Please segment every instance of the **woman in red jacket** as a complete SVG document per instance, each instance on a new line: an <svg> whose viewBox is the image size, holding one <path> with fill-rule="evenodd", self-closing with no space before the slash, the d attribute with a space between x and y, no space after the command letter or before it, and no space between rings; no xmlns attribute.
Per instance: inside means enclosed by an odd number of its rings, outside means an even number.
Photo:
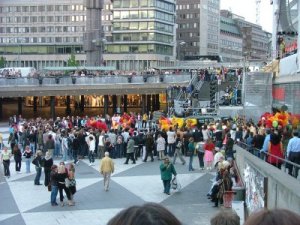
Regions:
<svg viewBox="0 0 300 225"><path fill-rule="evenodd" d="M267 162L281 169L281 166L283 162L282 159L284 158L283 151L283 144L282 144L280 135L273 133L272 135L271 133L270 140L268 149L268 153L270 154L267 159Z"/></svg>

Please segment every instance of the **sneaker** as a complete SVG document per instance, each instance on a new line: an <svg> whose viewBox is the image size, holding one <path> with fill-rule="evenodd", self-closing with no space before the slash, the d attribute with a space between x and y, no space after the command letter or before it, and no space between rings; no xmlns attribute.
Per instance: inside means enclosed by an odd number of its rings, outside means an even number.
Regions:
<svg viewBox="0 0 300 225"><path fill-rule="evenodd" d="M89 166L92 166L92 163L90 163Z"/></svg>
<svg viewBox="0 0 300 225"><path fill-rule="evenodd" d="M74 164L78 165L79 163L79 161L78 161Z"/></svg>

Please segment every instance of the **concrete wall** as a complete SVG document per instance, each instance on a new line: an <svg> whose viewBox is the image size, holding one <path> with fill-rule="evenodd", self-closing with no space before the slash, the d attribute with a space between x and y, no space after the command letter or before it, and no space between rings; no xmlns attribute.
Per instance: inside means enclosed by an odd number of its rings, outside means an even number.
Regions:
<svg viewBox="0 0 300 225"><path fill-rule="evenodd" d="M243 149L235 145L236 152L237 150L236 157L236 161L241 175L243 178L244 171L244 167L246 162L250 163L259 171L266 177L268 177L268 183L267 206L269 209L276 208L285 208L293 211L299 214L300 210L300 181L292 177L283 171L278 169L262 160L261 160Z"/></svg>

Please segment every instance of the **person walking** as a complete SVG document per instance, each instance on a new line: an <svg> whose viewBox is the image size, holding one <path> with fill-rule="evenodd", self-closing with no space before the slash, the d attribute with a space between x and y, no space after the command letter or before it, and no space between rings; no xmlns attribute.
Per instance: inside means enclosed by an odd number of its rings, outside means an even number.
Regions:
<svg viewBox="0 0 300 225"><path fill-rule="evenodd" d="M212 164L214 160L214 157L213 152L215 148L215 146L211 139L212 138L208 138L205 143L203 147L204 151L204 157L206 168L207 170L211 170L213 166Z"/></svg>
<svg viewBox="0 0 300 225"><path fill-rule="evenodd" d="M18 145L15 145L13 151L14 158L15 162L15 169L17 173L21 173L21 169L22 155L20 148L19 149Z"/></svg>
<svg viewBox="0 0 300 225"><path fill-rule="evenodd" d="M167 133L167 139L168 147L168 151L167 153L169 157L173 157L175 150L176 133L175 130L174 132L172 127L170 127L168 132Z"/></svg>
<svg viewBox="0 0 300 225"><path fill-rule="evenodd" d="M88 165L93 166L95 161L95 156L94 156L96 144L95 139L93 135L89 135L88 137L88 141L87 143L89 147L89 152L88 156L90 164Z"/></svg>
<svg viewBox="0 0 300 225"><path fill-rule="evenodd" d="M30 173L30 168L31 158L33 154L29 146L26 146L23 155L25 157L26 169L26 173Z"/></svg>
<svg viewBox="0 0 300 225"><path fill-rule="evenodd" d="M189 171L194 171L194 169L192 165L193 163L193 159L195 150L194 139L195 138L191 137L189 139L188 149L189 163Z"/></svg>
<svg viewBox="0 0 300 225"><path fill-rule="evenodd" d="M104 158L102 158L100 166L100 172L103 176L104 180L104 190L107 191L108 191L109 187L110 179L112 173L114 173L114 164L113 160L109 157L109 152L105 152L104 154Z"/></svg>
<svg viewBox="0 0 300 225"><path fill-rule="evenodd" d="M157 145L158 158L159 160L163 160L165 157L164 153L165 149L166 142L165 140L159 132L158 137L156 141Z"/></svg>
<svg viewBox="0 0 300 225"><path fill-rule="evenodd" d="M71 163L70 162L68 171L69 187L68 187L70 194L70 201L71 205L75 205L74 198L74 196L77 190L76 189L75 171L75 167L73 163Z"/></svg>
<svg viewBox="0 0 300 225"><path fill-rule="evenodd" d="M155 161L154 160L153 156L154 144L154 139L152 134L150 133L149 132L146 136L145 141L146 153L145 160L144 158L143 162L147 162L148 155L149 156L151 157L151 162Z"/></svg>
<svg viewBox="0 0 300 225"><path fill-rule="evenodd" d="M177 137L175 143L175 151L173 160L173 164L177 163L176 162L177 156L178 156L182 163L182 165L185 165L186 162L182 155L182 150L183 144L180 138L180 134L177 134Z"/></svg>
<svg viewBox="0 0 300 225"><path fill-rule="evenodd" d="M10 164L11 152L7 147L3 147L1 154L0 160L3 164L4 168L4 176L7 176L5 177L10 178Z"/></svg>
<svg viewBox="0 0 300 225"><path fill-rule="evenodd" d="M52 206L56 206L58 205L56 201L56 199L58 192L58 181L57 179L58 169L57 165L52 165L50 175L51 192L51 194L50 198L51 204Z"/></svg>
<svg viewBox="0 0 300 225"><path fill-rule="evenodd" d="M34 185L41 185L40 182L41 173L42 169L42 151L40 150L39 149L36 153L36 155L32 162L35 166L36 171L36 175L34 181Z"/></svg>
<svg viewBox="0 0 300 225"><path fill-rule="evenodd" d="M47 187L48 186L50 182L50 178L51 168L53 164L53 160L51 152L47 151L45 157L41 160L43 161L42 165L43 163L45 177L44 180L44 185Z"/></svg>
<svg viewBox="0 0 300 225"><path fill-rule="evenodd" d="M55 147L55 142L51 133L50 135L49 133L48 138L45 144L44 148L44 152L48 152L49 156L51 156L52 159Z"/></svg>
<svg viewBox="0 0 300 225"><path fill-rule="evenodd" d="M276 134L277 133L272 133L270 137L270 140L268 148L268 153L267 162L276 167L280 169L283 162L284 155L283 152L283 146L282 144L280 135Z"/></svg>
<svg viewBox="0 0 300 225"><path fill-rule="evenodd" d="M170 195L170 191L171 183L170 185L172 178L172 173L175 177L177 174L174 165L170 162L168 157L166 157L161 165L160 164L161 180L163 181L164 191L165 194Z"/></svg>
<svg viewBox="0 0 300 225"><path fill-rule="evenodd" d="M127 152L127 157L125 163L123 164L128 164L129 158L133 161L133 164L137 163L135 162L134 153L134 139L130 136L128 140L126 154Z"/></svg>
<svg viewBox="0 0 300 225"><path fill-rule="evenodd" d="M57 180L58 184L58 188L60 199L60 204L63 208L64 204L64 201L63 190L67 196L68 201L68 205L71 206L73 205L71 201L70 191L69 190L66 186L66 178L68 178L67 169L66 171L65 165L61 164L58 167Z"/></svg>

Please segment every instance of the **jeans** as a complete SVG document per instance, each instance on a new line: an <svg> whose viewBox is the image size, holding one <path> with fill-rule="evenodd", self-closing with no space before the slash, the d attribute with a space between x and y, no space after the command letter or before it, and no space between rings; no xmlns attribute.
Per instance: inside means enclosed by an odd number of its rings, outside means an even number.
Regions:
<svg viewBox="0 0 300 225"><path fill-rule="evenodd" d="M171 157L173 157L175 150L175 145L177 144L173 143L170 143L172 144L168 144L168 155Z"/></svg>
<svg viewBox="0 0 300 225"><path fill-rule="evenodd" d="M94 151L89 151L89 156L88 154L89 161L90 163L94 163L95 161L94 155Z"/></svg>
<svg viewBox="0 0 300 225"><path fill-rule="evenodd" d="M170 184L171 180L163 180L164 189L164 193L169 194L170 194L170 189L171 185Z"/></svg>
<svg viewBox="0 0 300 225"><path fill-rule="evenodd" d="M30 148L33 154L35 154L36 150L35 152L36 149L35 148L35 143L30 143Z"/></svg>
<svg viewBox="0 0 300 225"><path fill-rule="evenodd" d="M204 168L204 163L203 159L204 157L204 153L202 152L198 152L198 154L199 164L200 168Z"/></svg>
<svg viewBox="0 0 300 225"><path fill-rule="evenodd" d="M9 177L10 176L10 172L9 168L10 164L10 160L3 160L4 171L4 175Z"/></svg>
<svg viewBox="0 0 300 225"><path fill-rule="evenodd" d="M51 185L51 194L50 201L51 199L51 204L55 204L56 202L56 200L58 192L58 186Z"/></svg>
<svg viewBox="0 0 300 225"><path fill-rule="evenodd" d="M21 168L21 160L15 160L15 170L18 172L20 172Z"/></svg>
<svg viewBox="0 0 300 225"><path fill-rule="evenodd" d="M42 168L40 167L36 167L36 176L34 180L34 184L37 185L41 184L40 183L40 180Z"/></svg>
<svg viewBox="0 0 300 225"><path fill-rule="evenodd" d="M26 173L30 173L30 168L31 158L25 158L26 168Z"/></svg>
<svg viewBox="0 0 300 225"><path fill-rule="evenodd" d="M193 159L194 155L191 155L189 158L189 171L193 171L194 169L192 165L193 163Z"/></svg>
<svg viewBox="0 0 300 225"><path fill-rule="evenodd" d="M73 155L74 163L76 164L78 160L78 150L73 150Z"/></svg>
<svg viewBox="0 0 300 225"><path fill-rule="evenodd" d="M63 157L63 161L67 161L68 159L68 149L63 149L62 151Z"/></svg>
<svg viewBox="0 0 300 225"><path fill-rule="evenodd" d="M58 157L61 153L60 150L61 152L61 144L59 143L55 143L54 156L54 157Z"/></svg>

